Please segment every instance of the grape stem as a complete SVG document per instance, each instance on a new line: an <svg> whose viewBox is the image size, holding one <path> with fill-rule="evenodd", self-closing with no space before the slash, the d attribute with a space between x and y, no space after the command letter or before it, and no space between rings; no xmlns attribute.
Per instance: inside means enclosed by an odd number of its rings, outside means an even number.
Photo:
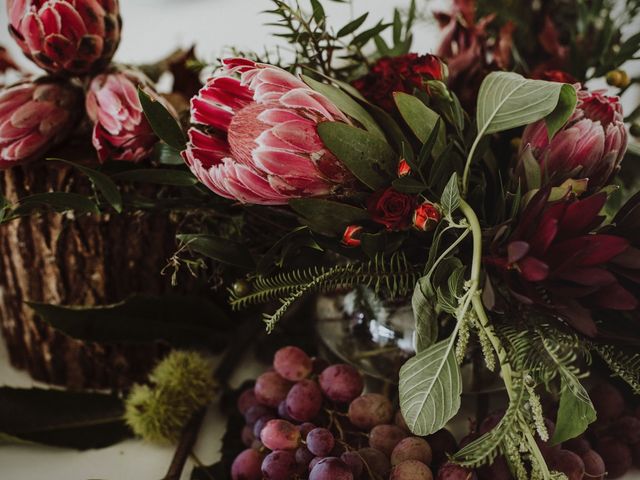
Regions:
<svg viewBox="0 0 640 480"><path fill-rule="evenodd" d="M472 305L480 326L489 340L497 356L502 376L510 401L513 401L515 395L513 383L514 372L507 357L507 353L497 336L483 305L481 297L480 278L482 270L482 230L477 216L472 208L465 200L461 199L459 208L467 220L472 234L473 244L473 253L468 293L471 297ZM543 479L549 480L551 476L545 461L534 438L529 429L524 432L530 451L539 465Z"/></svg>

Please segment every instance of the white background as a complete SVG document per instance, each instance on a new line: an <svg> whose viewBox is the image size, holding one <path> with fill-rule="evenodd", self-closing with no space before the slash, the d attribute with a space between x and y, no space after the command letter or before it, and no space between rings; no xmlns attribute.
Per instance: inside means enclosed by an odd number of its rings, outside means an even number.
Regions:
<svg viewBox="0 0 640 480"><path fill-rule="evenodd" d="M269 34L273 30L263 25L270 17L259 13L272 5L268 0L120 0L124 23L122 41L115 60L124 63L147 63L160 59L179 46L188 47L195 42L200 58L211 61L220 56L232 45L240 49L261 51L263 45L271 47L280 42ZM0 480L84 480L88 479L123 480L155 480L163 478L174 450L147 445L135 439L105 449L82 452L39 446L0 446ZM373 25L379 18L388 17L394 6L406 7L408 0L353 0L351 6L324 1L332 25L343 26L349 19L370 11L368 24ZM208 464L216 460L220 437L224 428L224 419L212 408L208 415L195 451L202 461ZM421 21L415 31L414 52L430 53L436 45L438 34L434 21ZM0 384L23 387L33 385L28 376L11 368L6 359L6 350L0 341ZM0 0L0 44L8 48L25 68L36 71L13 44L5 27L7 23L4 0ZM426 15L436 5L446 4L445 0L428 3L418 2ZM236 380L237 385L245 378L255 377L255 368L247 368ZM190 461L183 477L187 478L192 466ZM247 365L254 365L249 359Z"/></svg>

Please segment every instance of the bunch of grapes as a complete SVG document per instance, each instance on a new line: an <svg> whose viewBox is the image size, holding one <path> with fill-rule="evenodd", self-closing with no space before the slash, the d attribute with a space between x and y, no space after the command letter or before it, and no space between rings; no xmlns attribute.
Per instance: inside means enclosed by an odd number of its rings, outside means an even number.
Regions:
<svg viewBox="0 0 640 480"><path fill-rule="evenodd" d="M242 435L243 442L248 448L238 455L232 465L232 480L279 480L298 479L323 480L433 480L431 467L441 462L456 449L455 441L449 432L434 434L432 442L411 435L401 415L386 396L375 393L363 393L364 382L360 373L350 365L342 364L329 365L320 359L310 357L299 348L289 346L276 351L273 363L274 368L258 377L254 387L243 392L238 399L238 407L246 422Z"/></svg>

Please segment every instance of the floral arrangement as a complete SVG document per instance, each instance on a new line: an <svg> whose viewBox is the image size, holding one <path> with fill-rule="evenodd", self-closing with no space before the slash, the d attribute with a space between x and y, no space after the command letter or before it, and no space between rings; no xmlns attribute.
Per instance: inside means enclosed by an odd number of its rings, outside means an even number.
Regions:
<svg viewBox="0 0 640 480"><path fill-rule="evenodd" d="M460 449L441 449L438 478L490 478L499 467L507 479L604 476L584 454L566 446L591 428L607 428L623 414L600 418L608 401L591 398L583 381L593 370L620 378L629 396L640 394L639 314L640 282L640 204L637 135L640 110L623 111L621 97L636 81L622 69L640 51L640 34L622 34L637 19L640 3L631 1L622 16L615 16L613 2L455 0L450 11L434 13L443 35L435 55L412 53L412 32L420 15L413 1L390 22L366 28L367 13L339 27L331 26L321 2L272 1L273 26L295 52L287 61L277 54L236 53L210 68L192 58L182 61L176 84L186 74L207 76L195 94L160 96L141 70L110 64L121 31L117 2L80 0L9 0L10 31L26 55L49 75L5 87L0 95L0 165L5 169L43 158L89 124L96 163L90 166L69 154L64 161L76 165L96 187L90 196L64 192L41 193L16 205L2 203L2 223L49 208L97 215L139 208L166 209L182 218L177 250L166 270L205 276L225 317L248 319L226 337L214 325L194 324L189 341L172 329L142 334L182 346L202 345L202 338L219 335L235 351L262 314L267 331L277 336L295 324L298 302L311 294L341 292L366 285L381 299L410 302L415 319L414 353L400 369L392 399L334 393L363 380L348 364L337 369L352 380L329 379L328 368L314 370L305 352L294 350L297 360L286 360L245 395L259 397L239 407L255 440L262 440L222 474L234 479L337 478L432 478L428 467L438 434L460 412L463 365L478 361L500 377L507 406L499 416L488 417ZM172 412L168 372L195 364L194 392L224 390L228 377L207 384L204 360L187 358L150 375L150 386L136 386L129 395L126 418L135 431L148 439L177 440L182 427L212 399L203 393ZM351 425L368 432L370 445L385 458L353 456L345 439L341 455L333 455L336 421L332 417L314 430L300 431L315 415L298 415L278 408L297 389L316 399L315 414L328 401L330 416L348 416ZM46 320L78 339L101 340L84 328L76 306L35 306ZM171 187L152 198L141 199L121 185L129 182L156 183ZM621 446L594 453L612 475ZM391 423L396 399L400 414L394 429L374 429ZM299 362L310 367L301 376L285 371ZM352 412L354 402L362 405L364 420ZM611 88L590 88L601 77ZM312 466L307 472L292 467L296 462ZM122 326L117 338L126 338L129 326ZM306 452L295 453L306 436ZM374 409L380 418L366 417Z"/></svg>

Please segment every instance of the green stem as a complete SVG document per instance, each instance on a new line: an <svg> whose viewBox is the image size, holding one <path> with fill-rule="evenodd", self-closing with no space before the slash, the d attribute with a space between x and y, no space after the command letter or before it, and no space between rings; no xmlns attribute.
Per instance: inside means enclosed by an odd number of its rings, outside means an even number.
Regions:
<svg viewBox="0 0 640 480"><path fill-rule="evenodd" d="M474 141L467 157L463 173L462 182L462 194L463 198L466 198L468 191L469 179L472 160L476 150L483 136L484 130L481 132L479 132Z"/></svg>

